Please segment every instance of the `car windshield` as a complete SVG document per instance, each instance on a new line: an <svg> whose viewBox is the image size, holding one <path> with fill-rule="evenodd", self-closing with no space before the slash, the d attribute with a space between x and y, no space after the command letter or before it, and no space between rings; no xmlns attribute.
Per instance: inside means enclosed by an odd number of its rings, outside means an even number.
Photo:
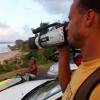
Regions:
<svg viewBox="0 0 100 100"><path fill-rule="evenodd" d="M42 86L36 90L30 93L29 92L29 96L28 94L23 100L42 100L46 99L55 94L61 91L61 88L59 84L58 80L55 80L51 81L45 85L43 86Z"/></svg>

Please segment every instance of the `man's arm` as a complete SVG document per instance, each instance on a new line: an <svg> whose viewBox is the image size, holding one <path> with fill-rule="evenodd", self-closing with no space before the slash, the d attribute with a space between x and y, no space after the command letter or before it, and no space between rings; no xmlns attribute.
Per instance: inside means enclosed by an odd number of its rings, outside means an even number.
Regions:
<svg viewBox="0 0 100 100"><path fill-rule="evenodd" d="M64 92L71 78L71 73L69 65L69 52L66 47L62 47L64 48L60 48L58 49L59 53L59 74L58 78L59 76L59 81L63 92Z"/></svg>

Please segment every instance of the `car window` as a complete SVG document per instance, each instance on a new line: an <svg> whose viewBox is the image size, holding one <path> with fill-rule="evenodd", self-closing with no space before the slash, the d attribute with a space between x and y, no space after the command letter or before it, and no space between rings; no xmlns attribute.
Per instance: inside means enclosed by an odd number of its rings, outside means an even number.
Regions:
<svg viewBox="0 0 100 100"><path fill-rule="evenodd" d="M40 88L30 93L28 93L30 94L26 96L23 100L44 100L48 98L53 95L54 95L62 90L61 89L61 88L58 82L58 80L54 80L52 81L51 81L45 85L40 87Z"/></svg>

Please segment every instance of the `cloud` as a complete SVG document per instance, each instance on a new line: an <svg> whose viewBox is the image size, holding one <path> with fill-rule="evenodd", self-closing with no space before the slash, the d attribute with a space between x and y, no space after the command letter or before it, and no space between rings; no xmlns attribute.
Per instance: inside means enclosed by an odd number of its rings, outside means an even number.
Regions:
<svg viewBox="0 0 100 100"><path fill-rule="evenodd" d="M29 37L33 37L34 36L32 32L31 27L29 25L25 25L22 27L22 31L21 35L24 36L24 39L28 39Z"/></svg>
<svg viewBox="0 0 100 100"><path fill-rule="evenodd" d="M40 3L47 12L51 14L65 14L69 12L70 6L72 2L72 0L32 0L39 3Z"/></svg>
<svg viewBox="0 0 100 100"><path fill-rule="evenodd" d="M20 34L16 31L17 30L4 23L0 23L0 41L13 41L20 37Z"/></svg>
<svg viewBox="0 0 100 100"><path fill-rule="evenodd" d="M3 36L8 35L15 31L15 30L6 24L4 23L0 23L0 36Z"/></svg>
<svg viewBox="0 0 100 100"><path fill-rule="evenodd" d="M23 29L25 33L30 33L31 31L31 27L29 25L25 25L24 24Z"/></svg>
<svg viewBox="0 0 100 100"><path fill-rule="evenodd" d="M0 23L0 41L14 41L18 39L27 40L29 36L30 37L34 35L32 34L30 26L27 25L23 26L21 30L18 30L4 23Z"/></svg>
<svg viewBox="0 0 100 100"><path fill-rule="evenodd" d="M9 27L7 24L3 23L0 22L0 28L5 28Z"/></svg>

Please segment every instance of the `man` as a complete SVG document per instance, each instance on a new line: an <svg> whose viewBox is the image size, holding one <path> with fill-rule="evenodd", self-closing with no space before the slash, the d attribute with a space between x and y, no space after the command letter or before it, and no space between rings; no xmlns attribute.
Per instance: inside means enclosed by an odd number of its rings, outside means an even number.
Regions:
<svg viewBox="0 0 100 100"><path fill-rule="evenodd" d="M21 71L18 75L22 76L25 80L28 80L35 79L37 74L38 70L36 62L36 59L33 57L32 57L29 62L29 64L28 68Z"/></svg>
<svg viewBox="0 0 100 100"><path fill-rule="evenodd" d="M59 48L59 79L62 89L63 93L64 91L63 100L73 100L76 93L78 89L81 85L87 78L89 76L97 69L100 68L100 0L73 0L73 3L70 10L69 17L69 24L67 28L66 26L66 31L68 28L68 33L65 33L68 35L67 38L69 45L75 48L80 48L82 53L82 62L78 69L73 73L73 76L71 76L71 73L69 67L69 51L68 46ZM93 89L93 90L90 95L89 100L100 100L100 84Z"/></svg>

